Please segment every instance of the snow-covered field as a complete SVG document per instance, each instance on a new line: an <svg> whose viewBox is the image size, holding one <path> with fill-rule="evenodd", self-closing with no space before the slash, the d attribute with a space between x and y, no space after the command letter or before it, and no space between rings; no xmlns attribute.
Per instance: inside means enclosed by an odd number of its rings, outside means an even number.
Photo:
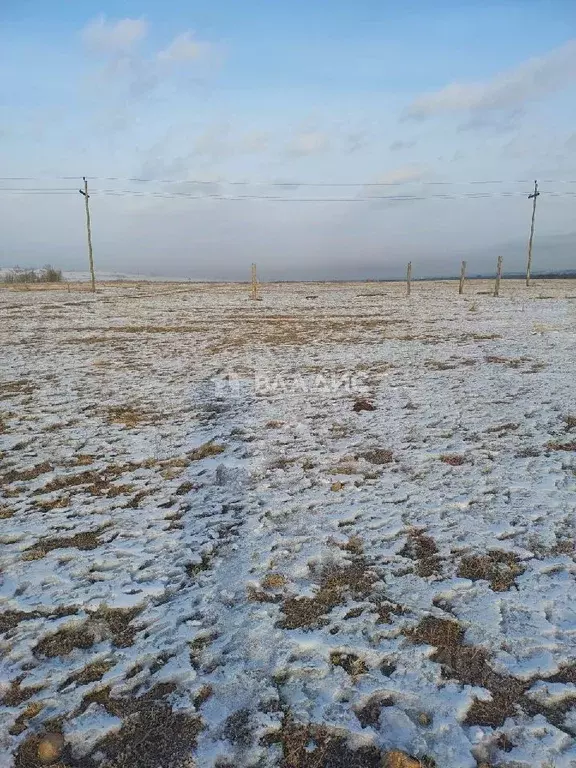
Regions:
<svg viewBox="0 0 576 768"><path fill-rule="evenodd" d="M247 285L107 285L95 297L85 292L1 290L0 506L0 765L30 768L39 764L37 748L45 732L64 734L64 747L57 766L139 768L237 767L336 768L389 765L464 768L475 766L576 766L576 622L574 536L576 496L576 283L558 280L525 286L504 280L501 298L492 298L489 283L470 282L461 298L456 283L416 283L408 299L401 284L299 284L265 287L262 302L249 301ZM419 760L391 758L395 748Z"/></svg>

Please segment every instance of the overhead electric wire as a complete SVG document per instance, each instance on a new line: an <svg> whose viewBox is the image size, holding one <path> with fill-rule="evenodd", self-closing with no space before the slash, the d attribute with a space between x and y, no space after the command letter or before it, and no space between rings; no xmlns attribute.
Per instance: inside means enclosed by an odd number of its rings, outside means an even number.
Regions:
<svg viewBox="0 0 576 768"><path fill-rule="evenodd" d="M271 195L251 195L197 194L186 192L145 191L132 190L94 189L90 193L91 197L134 197L164 199L205 200L224 202L229 201L253 201L295 203L354 203L358 202L373 203L380 201L399 202L411 202L431 200L449 200L505 198L523 198L527 195L523 192L475 192L456 194L398 195L381 195L346 197L283 197ZM23 196L35 195L54 196L73 196L77 195L77 190L67 189L52 189L0 188L0 193ZM547 191L540 194L555 197L576 197L576 192L561 191Z"/></svg>
<svg viewBox="0 0 576 768"><path fill-rule="evenodd" d="M483 187L490 185L519 184L529 183L524 180L417 181L409 180L394 182L344 183L330 182L272 182L175 180L165 181L149 179L124 179L120 177L91 177L103 181L117 181L146 182L158 184L209 185L216 188L212 191L165 189L91 188L90 197L114 196L119 197L140 197L144 198L224 201L255 201L291 203L375 203L379 202L404 203L431 200L487 199L492 198L513 197L524 198L527 192L518 190L490 190L460 191L452 189L440 192L414 190L414 194L384 194L368 193L371 189L413 184L423 187L456 187L464 185ZM40 177L0 177L0 182L21 182L21 185L0 186L0 193L19 195L34 195L57 196L76 195L79 190L70 186L24 186L22 182L44 180ZM358 188L358 194L344 197L326 196L290 196L289 191L295 192L299 187L314 188ZM284 194L262 194L254 192L228 194L219 188L224 186L261 187L283 188ZM555 197L576 196L576 192L569 191L563 190L544 190L542 194ZM47 182L68 181L79 181L78 177L46 177ZM576 183L569 180L561 181L547 182L553 185Z"/></svg>
<svg viewBox="0 0 576 768"><path fill-rule="evenodd" d="M129 177L109 177L87 176L88 181L123 181L137 183L178 184L249 186L294 187L300 186L307 187L375 187L398 186L412 184L418 184L426 186L480 185L493 184L533 184L533 179L511 179L464 180L444 181L430 181L415 179L407 179L395 181L369 182L332 182L322 181L318 182L302 181L254 181L221 179L217 180L197 179L160 179ZM77 176L23 176L21 177L0 177L0 182L11 181L80 181L85 177ZM576 180L545 180L540 181L541 184L576 184Z"/></svg>

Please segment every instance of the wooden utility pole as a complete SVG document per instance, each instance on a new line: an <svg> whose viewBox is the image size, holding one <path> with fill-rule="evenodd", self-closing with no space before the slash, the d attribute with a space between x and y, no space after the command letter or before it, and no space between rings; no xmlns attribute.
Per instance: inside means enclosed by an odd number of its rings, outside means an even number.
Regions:
<svg viewBox="0 0 576 768"><path fill-rule="evenodd" d="M251 269L251 300L258 300L258 288L256 268L256 264L252 262Z"/></svg>
<svg viewBox="0 0 576 768"><path fill-rule="evenodd" d="M407 266L407 296L410 296L411 292L411 286L412 266L412 262L410 261Z"/></svg>
<svg viewBox="0 0 576 768"><path fill-rule="evenodd" d="M535 219L537 197L539 196L538 185L536 179L534 182L534 192L527 198L533 200L530 234L528 248L528 255L526 277L526 286L530 285L532 261L532 254Z"/></svg>
<svg viewBox="0 0 576 768"><path fill-rule="evenodd" d="M84 186L84 190L79 190L80 194L84 195L85 203L87 234L88 250L92 292L96 292L95 279L91 233L91 225L89 203L88 180L83 176Z"/></svg>
<svg viewBox="0 0 576 768"><path fill-rule="evenodd" d="M497 267L497 271L495 284L494 291L494 297L498 297L499 295L500 284L502 272L502 267L503 257L500 255L498 258Z"/></svg>
<svg viewBox="0 0 576 768"><path fill-rule="evenodd" d="M465 277L467 262L463 260L461 263L461 267L459 285L459 294L462 295L464 291L464 287Z"/></svg>

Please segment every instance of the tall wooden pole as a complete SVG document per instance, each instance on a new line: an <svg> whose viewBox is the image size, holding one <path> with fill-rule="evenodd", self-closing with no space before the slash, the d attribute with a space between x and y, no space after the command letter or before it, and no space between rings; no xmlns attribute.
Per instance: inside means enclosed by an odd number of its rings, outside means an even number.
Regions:
<svg viewBox="0 0 576 768"><path fill-rule="evenodd" d="M459 294L462 295L464 291L464 285L465 277L467 262L463 260L461 263L460 279L459 284Z"/></svg>
<svg viewBox="0 0 576 768"><path fill-rule="evenodd" d="M534 182L534 192L527 198L533 200L530 234L528 248L528 255L526 275L526 286L530 285L532 261L533 238L534 234L535 218L537 199L538 195L539 197L538 184L536 180Z"/></svg>
<svg viewBox="0 0 576 768"><path fill-rule="evenodd" d="M85 176L83 177L84 185L84 190L78 190L84 196L85 202L87 237L88 247L89 263L91 278L91 286L92 292L96 292L92 244L91 233L91 224L89 202L88 182Z"/></svg>
<svg viewBox="0 0 576 768"><path fill-rule="evenodd" d="M410 296L411 292L411 286L412 266L412 262L410 261L407 266L407 296Z"/></svg>
<svg viewBox="0 0 576 768"><path fill-rule="evenodd" d="M502 267L503 257L500 255L498 258L497 267L497 271L495 284L494 291L494 297L498 297L499 295L500 284L502 272Z"/></svg>

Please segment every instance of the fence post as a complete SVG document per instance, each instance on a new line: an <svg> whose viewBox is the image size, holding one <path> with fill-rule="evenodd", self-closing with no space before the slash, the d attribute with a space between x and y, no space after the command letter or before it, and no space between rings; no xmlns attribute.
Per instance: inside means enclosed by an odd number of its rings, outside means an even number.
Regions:
<svg viewBox="0 0 576 768"><path fill-rule="evenodd" d="M502 266L503 256L498 256L496 279L494 289L494 297L498 297L499 295L500 284L502 272Z"/></svg>
<svg viewBox="0 0 576 768"><path fill-rule="evenodd" d="M256 268L256 264L252 262L251 269L251 300L258 300L258 288Z"/></svg>
<svg viewBox="0 0 576 768"><path fill-rule="evenodd" d="M463 260L461 264L461 268L459 286L459 295L462 295L464 291L464 287L465 277L467 262Z"/></svg>

